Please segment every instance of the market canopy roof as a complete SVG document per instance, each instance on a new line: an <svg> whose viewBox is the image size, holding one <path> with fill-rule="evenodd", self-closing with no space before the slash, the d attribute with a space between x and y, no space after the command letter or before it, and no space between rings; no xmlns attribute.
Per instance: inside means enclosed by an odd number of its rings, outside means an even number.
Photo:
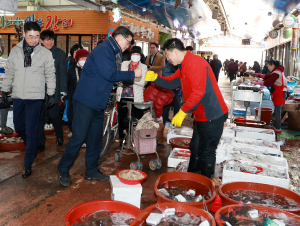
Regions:
<svg viewBox="0 0 300 226"><path fill-rule="evenodd" d="M159 22L171 28L176 28L176 25L185 26L189 29L201 33L200 38L205 38L215 36L223 33L220 28L220 24L216 20L212 19L212 12L207 4L209 3L218 5L223 7L230 27L231 33L238 36L248 38L258 42L261 41L272 28L272 22L276 19L282 20L283 16L291 12L299 4L299 0L289 0L285 1L275 0L196 0L182 0L177 9L175 9L176 0L115 0L114 2L120 5L137 12L139 14ZM192 7L188 7L192 2Z"/></svg>
<svg viewBox="0 0 300 226"><path fill-rule="evenodd" d="M15 15L18 11L18 0L1 0L0 3L0 14L14 13Z"/></svg>

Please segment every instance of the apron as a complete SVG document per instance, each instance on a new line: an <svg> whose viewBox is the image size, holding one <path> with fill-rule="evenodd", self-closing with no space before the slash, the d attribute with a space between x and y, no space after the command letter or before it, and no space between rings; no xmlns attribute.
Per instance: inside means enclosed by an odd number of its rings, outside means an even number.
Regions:
<svg viewBox="0 0 300 226"><path fill-rule="evenodd" d="M284 103L283 96L283 92L284 86L283 75L282 78L282 86L273 85L273 86L275 89L275 90L271 95L272 100L274 104L274 106L276 106L283 105Z"/></svg>

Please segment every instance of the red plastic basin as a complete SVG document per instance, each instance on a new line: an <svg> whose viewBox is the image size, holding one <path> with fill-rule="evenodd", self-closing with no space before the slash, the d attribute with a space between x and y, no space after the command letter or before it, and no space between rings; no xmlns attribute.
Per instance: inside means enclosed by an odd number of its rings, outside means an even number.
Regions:
<svg viewBox="0 0 300 226"><path fill-rule="evenodd" d="M264 123L269 124L271 120L272 114L272 109L270 108L261 108L261 121L266 122ZM256 117L258 114L258 107L255 107Z"/></svg>
<svg viewBox="0 0 300 226"><path fill-rule="evenodd" d="M244 182L230 182L232 183L227 183L220 186L219 188L219 192L221 196L222 200L223 206L238 204L239 202L236 201L225 196L225 192L226 193L230 191L241 190L245 190L258 191L272 193L281 195L291 199L298 203L300 203L300 195L287 189L281 187L270 185L258 183ZM296 209L290 210L284 210L294 214L300 215L300 208Z"/></svg>
<svg viewBox="0 0 300 226"><path fill-rule="evenodd" d="M26 148L26 146L24 142L20 143L1 143L0 141L0 150L7 151L13 151L22 150Z"/></svg>
<svg viewBox="0 0 300 226"><path fill-rule="evenodd" d="M170 208L175 208L177 212L178 211L181 211L189 213L191 213L197 216L201 216L205 219L207 220L209 219L213 220L210 222L212 222L211 226L216 226L215 220L211 214L203 210L198 209L198 207L195 207L182 204L178 203L158 203L159 207L163 209ZM131 226L140 226L145 225L145 222L151 211L156 208L156 204L148 207L143 210L130 225Z"/></svg>
<svg viewBox="0 0 300 226"><path fill-rule="evenodd" d="M278 214L283 213L288 217L295 218L293 219L300 220L300 217L297 215L287 212L277 209L268 207L252 205L248 205L262 212L263 212L271 214ZM215 219L218 226L223 226L223 225L220 221L220 214L223 213L227 213L230 208L234 208L239 206L241 205L229 205L231 206L227 206L223 207L216 212L215 215Z"/></svg>
<svg viewBox="0 0 300 226"><path fill-rule="evenodd" d="M135 206L132 205L124 202L119 201L105 200L96 200L94 201L86 202L78 205L69 210L66 216L65 217L65 224L66 226L70 226L74 224L76 220L83 216L88 215L101 210L108 211L115 211L130 214L136 217L141 213L141 210Z"/></svg>
<svg viewBox="0 0 300 226"><path fill-rule="evenodd" d="M124 171L128 171L132 169L125 169L127 170L122 170L117 172L116 175L122 183L126 184L131 185L141 184L143 180L145 180L147 178L147 174L142 171L136 170L132 170L135 171L136 171L140 173L144 176L144 178L137 180L133 180L125 179L120 177L119 174Z"/></svg>
<svg viewBox="0 0 300 226"><path fill-rule="evenodd" d="M183 140L187 140L191 141L191 138L183 137L173 137L175 138L171 138L169 141L171 145L172 149L177 148L185 149L189 149L189 145L179 145L176 143L183 141Z"/></svg>
<svg viewBox="0 0 300 226"><path fill-rule="evenodd" d="M192 181L204 184L206 186L211 190L212 196L211 198L205 201L206 205L209 211L216 194L215 187L211 179L208 178L204 176L198 174L186 172L168 172L170 173L165 173L160 175L157 179L154 188L155 193L157 196L157 201L160 203L178 203L182 204L184 203L180 202L166 198L159 193L158 189L160 189L161 185L165 183L165 182L177 180L183 180ZM189 203L185 203L183 204L187 205L200 208L200 209L204 209L203 202L193 202Z"/></svg>
<svg viewBox="0 0 300 226"><path fill-rule="evenodd" d="M246 122L246 118L236 117L235 120L237 123L245 123Z"/></svg>

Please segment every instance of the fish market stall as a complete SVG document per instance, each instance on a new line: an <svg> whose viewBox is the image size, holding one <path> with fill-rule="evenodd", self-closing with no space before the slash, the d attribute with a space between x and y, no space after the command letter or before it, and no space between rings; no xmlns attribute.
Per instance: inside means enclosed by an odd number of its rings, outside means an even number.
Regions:
<svg viewBox="0 0 300 226"><path fill-rule="evenodd" d="M232 102L230 110L230 116L229 114L231 124L233 121L233 113L235 105L235 101L244 101L244 105L246 109L245 115L243 115L246 119L247 109L250 105L250 102L259 102L259 107L258 112L257 121L261 121L261 111L263 96L264 93L259 85L251 85L251 82L246 81L242 82L238 82L234 80L231 84L232 94Z"/></svg>

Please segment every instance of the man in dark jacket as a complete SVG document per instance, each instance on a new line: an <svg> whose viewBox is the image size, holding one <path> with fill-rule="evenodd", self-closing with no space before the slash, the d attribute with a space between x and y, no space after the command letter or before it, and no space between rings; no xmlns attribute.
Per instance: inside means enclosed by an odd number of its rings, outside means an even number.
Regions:
<svg viewBox="0 0 300 226"><path fill-rule="evenodd" d="M223 131L224 123L228 116L228 108L216 81L212 70L208 63L201 57L193 54L189 51L186 51L182 42L178 39L172 39L167 40L162 49L164 50L168 60L174 65L179 67L177 71L172 75L167 77L162 77L151 71L146 72L145 81L154 81L155 84L168 89L173 89L181 86L185 102L177 114L173 118L172 123L176 126L180 127L184 119L188 113L193 113L195 116L193 137L190 144L191 156L188 171L201 174L211 179L214 175L216 156L215 152Z"/></svg>
<svg viewBox="0 0 300 226"><path fill-rule="evenodd" d="M270 72L268 68L268 62L269 61L265 60L265 64L262 71L262 74L270 74Z"/></svg>
<svg viewBox="0 0 300 226"><path fill-rule="evenodd" d="M208 55L206 60L210 65L210 55Z"/></svg>
<svg viewBox="0 0 300 226"><path fill-rule="evenodd" d="M60 107L59 105L62 99L61 97L65 96L67 92L67 66L66 53L62 50L58 48L54 45L54 32L49 30L44 30L40 35L40 41L43 46L52 52L53 57L56 71L56 84L55 99L54 106L50 108L46 108L45 101L43 103L40 115L39 125L38 144L37 142L38 148L38 153L44 150L45 146L46 138L44 132L45 117L46 111L49 116L54 127L57 140L57 146L61 146L63 143L62 117L60 114Z"/></svg>
<svg viewBox="0 0 300 226"><path fill-rule="evenodd" d="M228 67L228 74L230 79L230 83L233 79L234 81L235 75L238 71L238 64L233 60L235 59L231 59L229 63L227 69Z"/></svg>
<svg viewBox="0 0 300 226"><path fill-rule="evenodd" d="M127 28L120 26L114 32L111 37L93 49L87 59L81 72L81 76L77 86L73 97L74 115L72 127L73 131L72 136L60 161L58 167L58 173L60 184L67 187L71 184L69 173L70 168L74 163L82 144L86 142L86 155L85 160L86 164L85 179L88 180L107 181L109 177L102 174L98 168L98 161L101 150L103 134L103 127L104 113L114 82L118 81L131 80L135 78L140 78L142 74L142 70L138 68L133 71L121 71L122 54L130 45L134 34Z"/></svg>
<svg viewBox="0 0 300 226"><path fill-rule="evenodd" d="M212 61L211 60L210 65L213 71L217 81L218 83L219 74L222 67L222 63L221 62L218 58L218 56L219 55L215 54Z"/></svg>

